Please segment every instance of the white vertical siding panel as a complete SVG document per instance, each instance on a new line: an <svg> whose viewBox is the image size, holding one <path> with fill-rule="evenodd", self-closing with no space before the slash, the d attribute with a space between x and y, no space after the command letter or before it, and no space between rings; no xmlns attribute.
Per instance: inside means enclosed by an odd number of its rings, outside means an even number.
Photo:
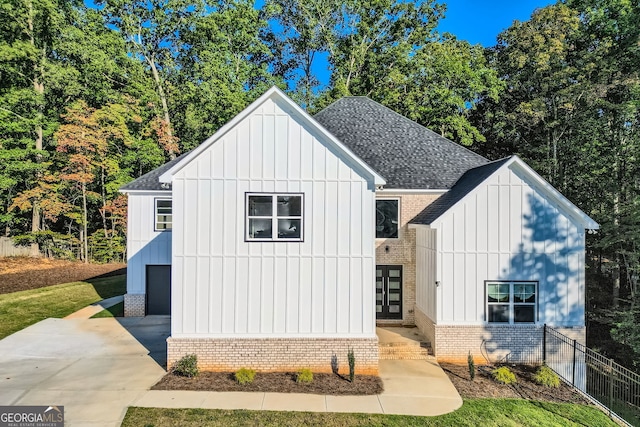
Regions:
<svg viewBox="0 0 640 427"><path fill-rule="evenodd" d="M326 158L325 174L324 179L334 181L338 179L338 172L339 162L338 158L333 155L326 149L326 155L325 160Z"/></svg>
<svg viewBox="0 0 640 427"><path fill-rule="evenodd" d="M310 133L303 131L301 137L301 176L302 180L313 180L314 174L314 147L315 141Z"/></svg>
<svg viewBox="0 0 640 427"><path fill-rule="evenodd" d="M363 183L352 182L350 191L351 195L349 204L351 213L348 234L350 238L349 244L350 248L350 253L353 255L359 256L363 255L362 246L363 232L362 225L367 223L363 215L363 201L361 198L361 192L366 190L362 189Z"/></svg>
<svg viewBox="0 0 640 427"><path fill-rule="evenodd" d="M453 320L458 321L463 321L465 318L465 295L466 289L465 285L466 281L465 272L465 254L457 252L453 254L453 285L454 291L452 296L453 316ZM458 288L463 292L455 292Z"/></svg>
<svg viewBox="0 0 640 427"><path fill-rule="evenodd" d="M348 182L341 182L337 184L338 188L338 199L337 222L338 222L336 230L337 235L335 239L337 243L337 252L339 256L348 256L352 253L350 245L351 238L350 233L352 220L351 203L351 184Z"/></svg>
<svg viewBox="0 0 640 427"><path fill-rule="evenodd" d="M278 180L286 180L289 176L288 167L290 163L289 156L291 155L290 146L288 139L288 116L279 115L275 117L274 141L275 153L275 178Z"/></svg>
<svg viewBox="0 0 640 427"><path fill-rule="evenodd" d="M509 186L501 185L499 188L499 225L498 229L499 233L499 250L502 252L507 252L511 249L510 246L510 211L509 213L511 192Z"/></svg>
<svg viewBox="0 0 640 427"><path fill-rule="evenodd" d="M325 273L324 296L325 306L324 329L326 333L337 333L338 293L337 285L339 278L337 268L338 270L337 258L330 257L326 259L325 266Z"/></svg>
<svg viewBox="0 0 640 427"><path fill-rule="evenodd" d="M338 190L338 182L326 182L325 193L325 209L324 232L325 236L324 247L324 254L330 256L334 256L338 254L337 248L338 244L338 239L345 239L349 236L340 236L338 233L338 222L345 219L340 217L340 210Z"/></svg>
<svg viewBox="0 0 640 427"><path fill-rule="evenodd" d="M223 204L221 207L224 213L223 219L224 231L223 236L224 253L230 254L234 254L236 250L236 244L239 239L243 239L244 231L244 224L243 220L244 216L244 212L236 212L236 201L238 197L244 197L244 195L238 195L236 181L224 181L224 198ZM241 226L237 226L240 221Z"/></svg>
<svg viewBox="0 0 640 427"><path fill-rule="evenodd" d="M266 333L268 334L273 332L274 313L275 309L274 304L276 303L274 289L274 258L270 257L264 257L262 264L261 312L261 333Z"/></svg>
<svg viewBox="0 0 640 427"><path fill-rule="evenodd" d="M173 259L171 270L172 283L171 292L171 300L172 307L178 307L180 311L172 313L171 320L171 333L182 333L184 329L183 326L184 325L183 321L182 312L185 306L183 295L183 257L178 257Z"/></svg>
<svg viewBox="0 0 640 427"><path fill-rule="evenodd" d="M349 330L350 308L350 297L349 284L351 275L349 271L350 267L349 259L342 258L338 258L338 266L337 270L338 274L338 280L337 285L338 289L337 296L338 300L337 305L338 306L337 313L337 329L338 333L347 333Z"/></svg>
<svg viewBox="0 0 640 427"><path fill-rule="evenodd" d="M455 287L456 289L454 273L455 269L454 262L454 256L450 253L442 253L441 257L442 265L440 270L441 274L441 283L440 287L441 293L441 305L442 309L440 312L442 321L449 322L453 320L454 311L453 306L455 303Z"/></svg>
<svg viewBox="0 0 640 427"><path fill-rule="evenodd" d="M183 332L189 334L194 333L196 328L196 314L194 309L197 305L197 288L195 285L197 279L196 274L197 270L196 259L195 257L186 257L183 259L184 265L182 279L184 284L189 284L192 286L183 286L182 292L183 296Z"/></svg>
<svg viewBox="0 0 640 427"><path fill-rule="evenodd" d="M211 215L211 180L200 180L198 187L198 205L199 209L197 221L197 232L199 237L197 240L197 251L198 255L210 255L210 237L211 229L210 231L212 213Z"/></svg>
<svg viewBox="0 0 640 427"><path fill-rule="evenodd" d="M361 333L363 328L363 312L362 308L363 294L363 290L361 286L362 268L362 260L358 258L351 258L350 263L349 290L350 309L349 310L350 315L349 322L349 331L353 333Z"/></svg>
<svg viewBox="0 0 640 427"><path fill-rule="evenodd" d="M488 240L488 227L489 229L487 203L488 205L488 194L487 187L483 187L479 190L475 200L476 202L476 250L479 252L483 252L487 251Z"/></svg>
<svg viewBox="0 0 640 427"><path fill-rule="evenodd" d="M314 144L312 149L313 163L313 179L318 180L326 180L326 160L327 150L325 147L318 143L318 141L314 139Z"/></svg>
<svg viewBox="0 0 640 427"><path fill-rule="evenodd" d="M210 285L210 259L207 257L202 257L197 260L197 277L196 288L197 286L196 303L197 303L195 317L196 315L196 322L195 333L209 333L209 327L208 323L209 317L209 293L211 288Z"/></svg>
<svg viewBox="0 0 640 427"><path fill-rule="evenodd" d="M181 209L184 223L184 235L182 236L184 241L184 255L196 256L197 252L197 240L198 232L197 228L200 205L198 201L198 190L196 182L185 184L185 200L189 201L190 208L185 207Z"/></svg>
<svg viewBox="0 0 640 427"><path fill-rule="evenodd" d="M463 318L465 322L473 322L477 317L477 300L482 297L478 293L478 278L476 277L477 267L477 255L473 253L467 253L464 257L464 281L465 285L464 290L464 294L459 297L464 300L464 305Z"/></svg>
<svg viewBox="0 0 640 427"><path fill-rule="evenodd" d="M490 208L490 212L487 217L487 250L491 252L497 252L499 249L499 243L498 241L500 224L499 223L499 211L497 208L499 205L499 186L489 186L487 190L488 191L487 198L487 204Z"/></svg>
<svg viewBox="0 0 640 427"><path fill-rule="evenodd" d="M177 224L184 221L183 215L184 207L184 181L181 179L176 179L172 185L172 207L173 221ZM181 227L174 227L172 230L173 237L172 242L172 250L178 255L184 255L184 241L183 237L184 231Z"/></svg>
<svg viewBox="0 0 640 427"><path fill-rule="evenodd" d="M251 334L259 334L261 331L261 302L263 298L261 294L262 290L262 259L259 257L249 257L249 264L248 297L249 304L248 305L248 332Z"/></svg>
<svg viewBox="0 0 640 427"><path fill-rule="evenodd" d="M310 230L310 239L312 243L312 254L321 254L325 253L325 227L328 228L325 224L326 217L325 213L326 205L325 191L326 187L326 183L322 182L313 183L312 191L313 197L306 201L310 205L312 213L312 219L306 221L307 226ZM308 227L309 223L312 227Z"/></svg>
<svg viewBox="0 0 640 427"><path fill-rule="evenodd" d="M299 333L299 319L301 311L299 294L300 296L300 258L296 257L290 257L287 261L287 275L286 279L287 285L286 310L286 333Z"/></svg>
<svg viewBox="0 0 640 427"><path fill-rule="evenodd" d="M297 180L301 179L301 143L302 145L301 135L302 129L298 123L292 119L288 119L288 126L288 178L291 180Z"/></svg>
<svg viewBox="0 0 640 427"><path fill-rule="evenodd" d="M235 308L235 331L238 333L247 333L248 329L249 311L248 313L249 300L254 297L249 294L249 267L250 269L249 260L247 257L238 257L236 260L236 280L235 285L236 289Z"/></svg>
<svg viewBox="0 0 640 427"><path fill-rule="evenodd" d="M464 252L465 248L465 233L467 232L466 228L465 219L465 204L457 207L452 216L453 217L451 230L453 234L453 250L457 252Z"/></svg>
<svg viewBox="0 0 640 427"><path fill-rule="evenodd" d="M260 180L263 175L263 146L262 142L263 134L263 116L256 114L251 116L250 120L251 122L251 131L250 136L251 140L250 157L250 178L253 180Z"/></svg>
<svg viewBox="0 0 640 427"><path fill-rule="evenodd" d="M321 191L315 183L308 181L302 182L300 191L304 193L304 243L299 245L300 255L306 256L310 256L314 253L314 249L318 244L318 240L323 241L323 234L318 234L317 230L324 217L324 209L320 200L314 200L323 197L319 195L324 194L324 186Z"/></svg>
<svg viewBox="0 0 640 427"><path fill-rule="evenodd" d="M226 178L236 179L238 175L237 161L238 133L237 128L230 131L224 140L224 144L219 148L218 152L222 151L224 159L223 164L224 168L223 175Z"/></svg>
<svg viewBox="0 0 640 427"><path fill-rule="evenodd" d="M287 275L287 258L280 256L275 259L274 274L274 301L273 303L274 311L273 315L274 319L274 323L273 332L279 334L284 334L286 331L286 318L287 312L286 308L287 298L287 283L286 279ZM284 244L280 246L284 248Z"/></svg>
<svg viewBox="0 0 640 427"><path fill-rule="evenodd" d="M363 289L363 294L361 308L363 312L363 333L368 334L374 334L376 329L375 322L375 291L374 287L375 279L375 259L366 257L362 259L362 278L361 285Z"/></svg>
<svg viewBox="0 0 640 427"><path fill-rule="evenodd" d="M477 236L477 220L478 212L477 205L478 207L477 196L474 195L471 199L471 203L464 204L464 240L465 238L464 246L464 250L468 252L475 252L477 248L476 242Z"/></svg>
<svg viewBox="0 0 640 427"><path fill-rule="evenodd" d="M212 176L211 163L212 162L211 157L211 151L206 151L208 152L203 153L200 157L195 160L197 163L197 175L199 179L208 179Z"/></svg>
<svg viewBox="0 0 640 427"><path fill-rule="evenodd" d="M441 231L442 229L442 250L445 252L449 252L453 251L454 247L453 243L454 235L453 237L454 231L453 223L454 225L453 218L449 217L442 221Z"/></svg>
<svg viewBox="0 0 640 427"><path fill-rule="evenodd" d="M309 257L301 258L300 267L300 296L299 317L300 321L299 328L300 333L311 333L311 323L313 305L314 301L312 299L312 282L313 278L312 269L312 259Z"/></svg>
<svg viewBox="0 0 640 427"><path fill-rule="evenodd" d="M236 279L236 257L226 257L222 259L222 269L220 272L220 276L222 279L222 293L221 297L222 301L222 333L235 333L235 313L236 291L235 287Z"/></svg>
<svg viewBox="0 0 640 427"><path fill-rule="evenodd" d="M209 329L210 333L222 333L222 319L223 313L222 300L223 290L222 263L222 259L219 257L211 257L209 265L210 269L209 275L211 279L209 295L209 317L208 315ZM185 309L189 309L186 306Z"/></svg>
<svg viewBox="0 0 640 427"><path fill-rule="evenodd" d="M220 180L212 180L212 194L210 203L211 207L211 212L210 223L211 229L210 240L211 254L214 256L221 256L223 253L223 240L225 231L228 232L224 223L224 212L226 208L220 201L224 199L224 181Z"/></svg>
<svg viewBox="0 0 640 427"><path fill-rule="evenodd" d="M263 118L263 140L262 138L263 148L262 158L263 170L262 179L274 179L275 177L275 133L275 117L272 115L264 115Z"/></svg>
<svg viewBox="0 0 640 427"><path fill-rule="evenodd" d="M242 179L249 179L251 171L250 172L251 161L248 160L252 158L252 144L250 144L251 132L250 121L244 121L238 125L237 129L236 152L237 168L236 166L237 178Z"/></svg>
<svg viewBox="0 0 640 427"><path fill-rule="evenodd" d="M317 257L312 260L312 270L313 274L312 279L311 299L312 303L311 311L312 315L312 322L311 327L313 333L322 333L324 326L325 307L324 300L325 272L325 258Z"/></svg>
<svg viewBox="0 0 640 427"><path fill-rule="evenodd" d="M485 300L486 298L485 294L484 281L493 279L488 272L488 255L484 253L477 255L476 263L477 267L476 284L479 288L478 297L476 303L476 321L485 321Z"/></svg>
<svg viewBox="0 0 640 427"><path fill-rule="evenodd" d="M522 229L522 187L519 185L513 185L510 189L510 205L509 209L510 211L509 223L510 233L510 250L513 252L521 251L522 247L522 240L523 236Z"/></svg>

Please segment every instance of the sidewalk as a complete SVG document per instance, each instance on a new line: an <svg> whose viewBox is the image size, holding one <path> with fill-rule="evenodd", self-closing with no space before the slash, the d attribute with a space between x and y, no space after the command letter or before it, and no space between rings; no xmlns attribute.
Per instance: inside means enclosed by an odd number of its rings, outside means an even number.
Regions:
<svg viewBox="0 0 640 427"><path fill-rule="evenodd" d="M254 410L333 412L370 413L427 416L441 415L458 409L462 404L462 400L457 391L435 360L380 360L379 367L385 390L382 394L367 396L340 396L286 393L240 392L172 391L151 390L132 403L132 406L167 408L243 409Z"/></svg>

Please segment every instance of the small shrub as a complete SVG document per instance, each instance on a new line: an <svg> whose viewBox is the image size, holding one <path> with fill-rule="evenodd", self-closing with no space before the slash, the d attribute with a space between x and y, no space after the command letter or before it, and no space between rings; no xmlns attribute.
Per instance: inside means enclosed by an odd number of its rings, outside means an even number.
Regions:
<svg viewBox="0 0 640 427"><path fill-rule="evenodd" d="M354 350L350 348L348 351L348 355L349 373L349 382L353 382L355 378L355 356L353 351Z"/></svg>
<svg viewBox="0 0 640 427"><path fill-rule="evenodd" d="M305 383L303 384L311 383L313 380L313 374L311 370L309 369L302 369L297 373L296 382L299 383Z"/></svg>
<svg viewBox="0 0 640 427"><path fill-rule="evenodd" d="M516 384L517 380L514 373L506 366L502 366L492 371L493 376L496 381L500 383L509 385L510 384Z"/></svg>
<svg viewBox="0 0 640 427"><path fill-rule="evenodd" d="M241 369L236 372L235 372L234 376L237 383L242 385L251 383L254 380L256 373L254 370L245 368L241 368Z"/></svg>
<svg viewBox="0 0 640 427"><path fill-rule="evenodd" d="M469 373L471 381L474 381L476 373L476 369L473 357L469 351L467 359Z"/></svg>
<svg viewBox="0 0 640 427"><path fill-rule="evenodd" d="M556 373L546 365L541 365L538 369L533 378L535 382L546 387L554 388L558 388L560 385L560 379Z"/></svg>
<svg viewBox="0 0 640 427"><path fill-rule="evenodd" d="M199 371L197 364L197 356L194 354L184 355L179 361L177 361L174 365L172 369L173 374L190 378L196 377L198 375Z"/></svg>

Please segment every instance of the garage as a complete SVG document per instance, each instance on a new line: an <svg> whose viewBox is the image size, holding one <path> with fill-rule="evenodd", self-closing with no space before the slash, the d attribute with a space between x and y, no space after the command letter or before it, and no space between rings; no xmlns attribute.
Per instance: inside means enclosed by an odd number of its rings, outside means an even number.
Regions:
<svg viewBox="0 0 640 427"><path fill-rule="evenodd" d="M147 265L146 270L146 315L170 315L171 311L171 265Z"/></svg>

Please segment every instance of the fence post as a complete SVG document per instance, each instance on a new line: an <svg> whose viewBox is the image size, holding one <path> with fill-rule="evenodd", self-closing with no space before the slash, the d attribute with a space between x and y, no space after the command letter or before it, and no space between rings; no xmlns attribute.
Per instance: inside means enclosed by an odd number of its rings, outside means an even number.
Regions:
<svg viewBox="0 0 640 427"><path fill-rule="evenodd" d="M572 374L572 385L575 386L575 382L576 362L576 348L577 340L573 340L573 355Z"/></svg>
<svg viewBox="0 0 640 427"><path fill-rule="evenodd" d="M610 418L613 411L613 394L614 388L613 384L614 376L613 363L613 359L608 359L609 371L609 414Z"/></svg>
<svg viewBox="0 0 640 427"><path fill-rule="evenodd" d="M546 343L547 327L546 322L543 326L543 341L542 345L543 359L542 357L543 364L547 365L546 364Z"/></svg>

